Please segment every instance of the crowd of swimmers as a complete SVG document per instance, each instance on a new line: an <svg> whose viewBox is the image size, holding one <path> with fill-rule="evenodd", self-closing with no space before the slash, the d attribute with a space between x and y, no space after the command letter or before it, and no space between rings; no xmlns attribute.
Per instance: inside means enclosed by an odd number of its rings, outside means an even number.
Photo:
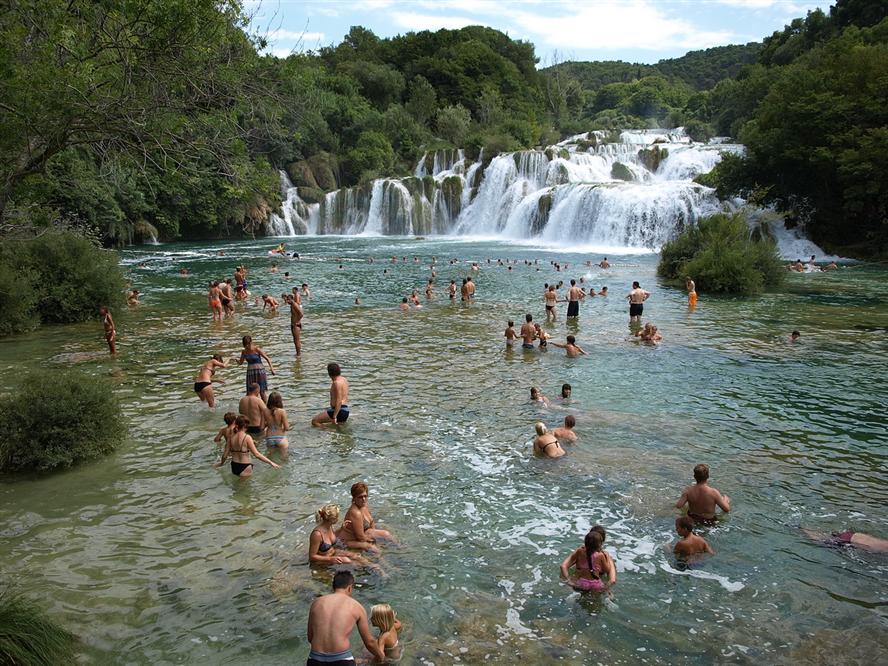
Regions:
<svg viewBox="0 0 888 666"><path fill-rule="evenodd" d="M336 568L331 593L318 597L311 605L308 622L309 666L354 665L349 636L356 626L370 658L378 662L400 659L399 633L403 627L389 604L373 605L369 618L363 606L352 598L355 583L351 568L380 569L374 559L385 544L398 544L391 532L377 526L369 507L369 487L362 481L351 485L351 504L343 517L337 504L327 503L315 511L315 526L308 536L308 560L310 565ZM254 458L276 469L280 466L257 449L257 439L261 436L267 449L286 459L290 422L279 391L268 392L268 373L276 373L270 357L248 335L243 337L241 354L226 359L216 353L199 367L193 390L210 408L216 405L213 384L221 382L215 373L233 364L246 365L245 394L239 401L238 412L227 412L214 441L220 448L216 469L228 463L232 474L241 479L252 476ZM671 548L679 562L688 564L715 551L697 529L716 527L719 513L731 512L730 498L709 485L709 467L699 463L693 470L694 484L685 488L674 507L686 511L674 521L678 539ZM581 545L571 551L559 566L562 579L579 592L605 592L617 583L616 559L603 548L608 534L603 526L597 524L587 532ZM232 279L210 282L206 296L214 322L235 314L234 302L249 300L246 267L237 265ZM326 370L330 379L329 404L310 420L313 427L344 424L349 418L349 384L337 363L329 363ZM561 424L550 431L542 421L536 423L532 451L538 457L559 458L578 440L575 417L568 413ZM577 319L584 298L609 295L607 285L598 292L583 287L584 277L571 281L564 299L559 296L564 282L543 286L546 322L557 322L556 304L567 303L566 318ZM627 296L630 324L641 341L656 344L663 339L656 326L640 323L649 294L636 280ZM529 312L517 333L511 320L503 333L508 349L520 340L523 350L546 349L551 338ZM888 541L857 532L823 533L805 529L807 536L830 545L852 545L878 552L888 552ZM304 318L302 299L311 296L307 282L280 297L290 309L290 329L297 357L302 353L301 341ZM470 274L458 288L454 279L446 287L449 300L473 301L477 289ZM100 308L107 343L112 354L116 352L116 329L109 308ZM564 349L567 357L575 358L587 354L569 334L564 343L551 341L552 346ZM402 311L423 307L416 289L399 303ZM531 401L547 408L553 402L536 387L530 387ZM256 302L275 313L280 304L274 297L264 293ZM697 305L696 285L691 277L686 278L689 308ZM428 301L434 297L435 260L424 292ZM572 387L564 383L558 400L569 403ZM127 295L129 305L139 305L139 291L133 288ZM570 266L552 261L552 265L559 273ZM604 270L612 266L606 257L597 265ZM282 245L271 252L275 255L287 255ZM470 272L480 271L479 262L471 262ZM791 342L800 339L799 331L792 331ZM380 630L377 636L372 635L370 625ZM538 266L538 261L523 261L527 265ZM497 266L512 266L500 259ZM833 262L822 270L837 268Z"/></svg>

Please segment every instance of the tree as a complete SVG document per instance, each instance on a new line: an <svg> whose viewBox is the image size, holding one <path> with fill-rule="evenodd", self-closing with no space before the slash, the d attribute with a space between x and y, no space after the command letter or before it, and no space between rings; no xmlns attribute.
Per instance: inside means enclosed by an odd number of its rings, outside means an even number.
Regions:
<svg viewBox="0 0 888 666"><path fill-rule="evenodd" d="M406 105L406 109L420 124L426 124L429 119L433 117L437 108L437 96L435 90L425 77L418 75L411 81L409 96Z"/></svg>
<svg viewBox="0 0 888 666"><path fill-rule="evenodd" d="M439 110L436 117L436 124L439 134L445 139L454 145L458 146L462 145L467 135L471 121L471 116L469 111L461 105L458 104L453 106L449 106Z"/></svg>

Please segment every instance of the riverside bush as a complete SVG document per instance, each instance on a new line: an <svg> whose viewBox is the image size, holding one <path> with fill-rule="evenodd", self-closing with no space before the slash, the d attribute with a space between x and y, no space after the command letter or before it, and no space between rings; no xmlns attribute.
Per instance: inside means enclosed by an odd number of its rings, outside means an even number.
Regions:
<svg viewBox="0 0 888 666"><path fill-rule="evenodd" d="M4 239L0 251L0 335L26 331L42 323L67 323L83 321L96 316L100 304L114 307L122 304L125 291L125 281L115 252L102 249L86 237L71 231L48 232L36 238L24 239Z"/></svg>
<svg viewBox="0 0 888 666"><path fill-rule="evenodd" d="M55 664L75 664L74 636L50 619L32 602L6 588L0 591L0 664L22 666L51 666Z"/></svg>
<svg viewBox="0 0 888 666"><path fill-rule="evenodd" d="M20 386L10 394L0 398L0 471L36 470L42 471L71 466L78 462L111 453L125 432L125 425L117 399L108 380L89 375L79 370L56 369L36 371L26 375Z"/></svg>
<svg viewBox="0 0 888 666"><path fill-rule="evenodd" d="M698 291L716 293L751 295L779 284L785 273L774 241L768 237L752 238L751 232L742 215L720 214L701 219L696 226L688 228L678 237L663 246L657 271L659 276L672 280L682 281L689 275L694 279Z"/></svg>

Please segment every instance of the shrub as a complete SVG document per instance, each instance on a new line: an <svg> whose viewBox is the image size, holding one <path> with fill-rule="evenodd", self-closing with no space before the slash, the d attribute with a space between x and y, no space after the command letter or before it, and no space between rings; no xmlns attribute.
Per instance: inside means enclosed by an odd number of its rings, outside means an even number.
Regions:
<svg viewBox="0 0 888 666"><path fill-rule="evenodd" d="M0 664L23 666L46 666L75 663L74 644L74 636L46 616L36 605L8 589L0 590Z"/></svg>
<svg viewBox="0 0 888 666"><path fill-rule="evenodd" d="M663 246L657 274L667 279L682 281L689 275L694 279L698 290L713 293L732 293L748 295L759 293L765 288L778 285L784 276L776 245L772 239L764 237L753 239L749 227L741 214L730 215L721 214L701 219L695 227L688 228L679 237Z"/></svg>
<svg viewBox="0 0 888 666"><path fill-rule="evenodd" d="M125 425L117 399L108 380L89 375L80 370L59 369L43 370L27 374L20 386L11 394L0 398L0 471L37 470L41 471L70 466L78 462L111 453L125 432Z"/></svg>

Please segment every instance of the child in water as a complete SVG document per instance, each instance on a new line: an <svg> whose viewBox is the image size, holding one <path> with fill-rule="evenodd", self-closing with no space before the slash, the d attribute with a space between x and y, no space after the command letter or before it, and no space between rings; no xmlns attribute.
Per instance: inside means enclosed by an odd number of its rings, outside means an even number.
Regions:
<svg viewBox="0 0 888 666"><path fill-rule="evenodd" d="M504 336L506 339L506 347L512 347L514 343L518 336L514 328L514 321L508 320L508 325L504 332Z"/></svg>
<svg viewBox="0 0 888 666"><path fill-rule="evenodd" d="M685 515L676 519L675 524L676 531L681 538L675 545L673 551L678 558L684 560L707 553L714 554L714 552L710 545L704 539L693 532L695 524L693 519Z"/></svg>
<svg viewBox="0 0 888 666"><path fill-rule="evenodd" d="M227 444L232 433L232 428L238 415L237 413L229 412L224 415L223 419L226 425L219 430L213 441L217 444L222 444L224 439L224 444Z"/></svg>
<svg viewBox="0 0 888 666"><path fill-rule="evenodd" d="M389 604L379 604L371 607L370 623L381 631L376 641L379 648L385 655L387 662L397 661L401 658L398 634L402 627L401 622L397 619L396 614Z"/></svg>

